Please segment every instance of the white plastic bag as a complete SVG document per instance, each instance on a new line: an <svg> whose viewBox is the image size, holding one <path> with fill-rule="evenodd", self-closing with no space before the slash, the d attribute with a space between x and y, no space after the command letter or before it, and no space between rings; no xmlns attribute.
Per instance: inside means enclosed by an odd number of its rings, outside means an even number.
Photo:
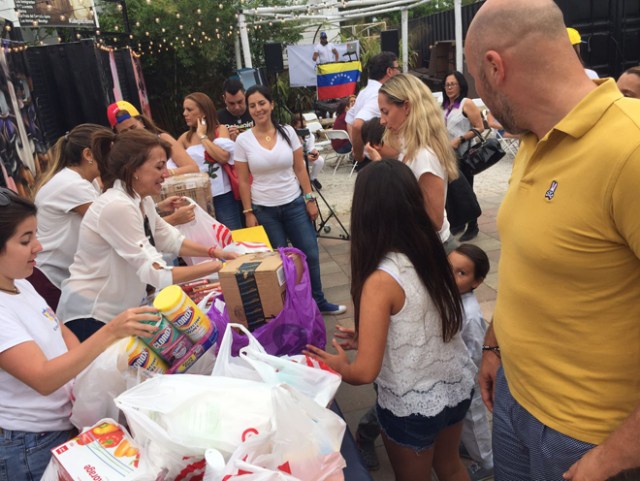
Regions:
<svg viewBox="0 0 640 481"><path fill-rule="evenodd" d="M218 248L223 248L231 242L231 231L223 224L219 222L210 215L201 207L190 198L186 198L191 204L195 205L194 211L195 219L188 223L176 226L176 227L187 239L206 246L210 246ZM211 259L207 257L196 257L182 256L186 263L190 265L194 265Z"/></svg>
<svg viewBox="0 0 640 481"><path fill-rule="evenodd" d="M273 390L274 413L271 430L251 437L241 444L231 457L225 469L225 474L233 475L241 471L253 472L250 467L258 467L273 471L286 473L302 481L340 481L344 480L343 471L346 463L339 451L346 427L345 421L333 412L316 404L310 399L286 385L280 385Z"/></svg>
<svg viewBox="0 0 640 481"><path fill-rule="evenodd" d="M131 368L127 364L126 346L128 337L113 344L99 356L84 370L76 377L73 389L73 395L74 399L70 421L81 432L85 427L92 426L104 418L118 419L119 413L113 398L146 379L150 376Z"/></svg>
<svg viewBox="0 0 640 481"><path fill-rule="evenodd" d="M212 375L217 376L225 376L262 381L270 385L284 383L295 388L324 407L328 406L334 397L341 383L341 377L327 366L304 355L278 357L268 354L253 335L243 326L239 324L229 324L226 328ZM232 327L242 330L249 339L249 344L240 350L240 355L236 357L231 357Z"/></svg>
<svg viewBox="0 0 640 481"><path fill-rule="evenodd" d="M188 464L202 461L207 448L218 449L227 459L248 433L268 431L273 411L272 388L263 383L231 378L184 374L180 375L159 375L121 394L114 402L124 412L135 440L141 451L141 466L153 473L165 472L166 479L172 479Z"/></svg>

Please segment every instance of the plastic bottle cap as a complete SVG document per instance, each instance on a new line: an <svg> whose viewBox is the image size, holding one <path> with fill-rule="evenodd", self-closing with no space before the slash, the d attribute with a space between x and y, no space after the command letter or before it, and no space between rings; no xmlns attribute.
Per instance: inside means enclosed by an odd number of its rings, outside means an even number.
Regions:
<svg viewBox="0 0 640 481"><path fill-rule="evenodd" d="M178 285L171 285L161 290L157 295L153 303L154 307L161 311L165 312L170 311L177 307L183 300L184 292Z"/></svg>

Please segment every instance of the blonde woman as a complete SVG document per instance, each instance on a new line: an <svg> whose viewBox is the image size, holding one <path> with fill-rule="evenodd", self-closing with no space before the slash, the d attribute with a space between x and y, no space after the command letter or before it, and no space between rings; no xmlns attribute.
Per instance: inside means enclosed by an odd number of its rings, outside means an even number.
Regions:
<svg viewBox="0 0 640 481"><path fill-rule="evenodd" d="M399 160L408 165L416 177L422 190L425 202L425 208L447 252L454 248L455 241L450 233L445 207L446 194L448 182L459 177L457 163L442 116L440 107L436 102L429 88L417 78L408 74L398 74L386 81L379 90L378 99L381 115L380 123L386 127L384 142L400 151Z"/></svg>

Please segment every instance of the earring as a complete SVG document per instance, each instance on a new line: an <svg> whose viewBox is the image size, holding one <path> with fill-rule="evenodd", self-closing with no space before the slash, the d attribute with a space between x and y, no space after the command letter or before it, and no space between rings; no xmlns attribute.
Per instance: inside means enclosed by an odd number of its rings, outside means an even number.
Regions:
<svg viewBox="0 0 640 481"><path fill-rule="evenodd" d="M88 160L88 164L91 165L95 164L94 163L94 161L92 160Z"/></svg>
<svg viewBox="0 0 640 481"><path fill-rule="evenodd" d="M139 177L136 175L134 175L134 180L139 180Z"/></svg>

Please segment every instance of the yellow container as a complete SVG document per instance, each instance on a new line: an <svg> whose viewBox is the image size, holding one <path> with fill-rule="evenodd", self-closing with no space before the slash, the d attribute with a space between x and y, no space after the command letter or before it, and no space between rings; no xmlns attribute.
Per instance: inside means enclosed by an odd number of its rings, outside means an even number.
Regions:
<svg viewBox="0 0 640 481"><path fill-rule="evenodd" d="M210 320L184 292L178 285L172 285L161 290L157 295L153 304L178 330L186 334L191 341L195 343L208 336L212 325Z"/></svg>
<svg viewBox="0 0 640 481"><path fill-rule="evenodd" d="M126 347L126 351L128 356L128 364L133 367L139 367L149 371L163 374L168 370L168 366L164 360L146 344L136 337L130 337Z"/></svg>

